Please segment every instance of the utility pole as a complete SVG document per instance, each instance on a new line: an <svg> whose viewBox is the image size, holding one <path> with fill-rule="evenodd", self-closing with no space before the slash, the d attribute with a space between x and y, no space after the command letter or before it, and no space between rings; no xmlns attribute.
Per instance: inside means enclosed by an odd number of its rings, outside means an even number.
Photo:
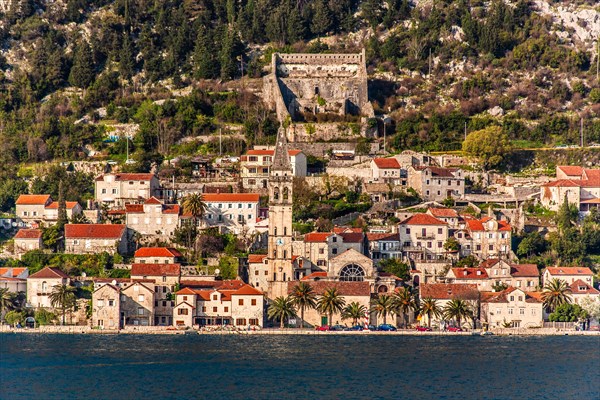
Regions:
<svg viewBox="0 0 600 400"><path fill-rule="evenodd" d="M584 146L584 142L583 125L583 117L581 117L580 122L580 138L581 148L585 147Z"/></svg>

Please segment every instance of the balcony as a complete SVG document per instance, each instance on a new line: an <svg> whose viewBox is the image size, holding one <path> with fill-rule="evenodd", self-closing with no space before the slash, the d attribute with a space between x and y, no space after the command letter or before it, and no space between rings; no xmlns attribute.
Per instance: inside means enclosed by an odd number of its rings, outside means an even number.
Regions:
<svg viewBox="0 0 600 400"><path fill-rule="evenodd" d="M435 240L435 235L431 234L427 234L423 235L422 234L418 234L416 235L417 239L424 240Z"/></svg>

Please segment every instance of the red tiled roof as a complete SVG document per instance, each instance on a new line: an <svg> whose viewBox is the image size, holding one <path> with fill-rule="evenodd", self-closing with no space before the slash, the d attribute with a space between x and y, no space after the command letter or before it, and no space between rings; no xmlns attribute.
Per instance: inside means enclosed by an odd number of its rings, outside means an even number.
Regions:
<svg viewBox="0 0 600 400"><path fill-rule="evenodd" d="M267 258L267 255L263 254L249 254L248 257L248 262L251 263L264 263L265 258Z"/></svg>
<svg viewBox="0 0 600 400"><path fill-rule="evenodd" d="M501 261L497 258L489 258L481 263L479 266L485 268L491 268L491 267Z"/></svg>
<svg viewBox="0 0 600 400"><path fill-rule="evenodd" d="M458 214L456 210L447 208L429 208L428 211L431 214L435 217L440 218L440 217L449 218L458 218Z"/></svg>
<svg viewBox="0 0 600 400"><path fill-rule="evenodd" d="M46 267L41 270L31 275L29 275L28 279L31 278L48 279L65 278L69 278L67 274L66 274L58 268L54 267Z"/></svg>
<svg viewBox="0 0 600 400"><path fill-rule="evenodd" d="M127 203L126 205L125 203L125 211L128 213L142 213L144 212L143 208L143 204L131 204Z"/></svg>
<svg viewBox="0 0 600 400"><path fill-rule="evenodd" d="M477 299L479 294L476 284L447 284L437 283L435 284L420 284L420 298L426 298L430 297L434 299L448 299L446 300L457 298L468 300L469 299Z"/></svg>
<svg viewBox="0 0 600 400"><path fill-rule="evenodd" d="M453 168L444 168L432 166L429 167L426 167L432 172L432 176L441 177L454 177L453 173L457 170Z"/></svg>
<svg viewBox="0 0 600 400"><path fill-rule="evenodd" d="M107 239L120 239L123 235L127 225L121 224L65 224L65 238L84 238Z"/></svg>
<svg viewBox="0 0 600 400"><path fill-rule="evenodd" d="M178 251L178 250L174 248L164 247L142 247L135 252L134 256L137 257L182 257L182 253Z"/></svg>
<svg viewBox="0 0 600 400"><path fill-rule="evenodd" d="M148 204L153 205L151 204L158 205L163 204L160 200L153 196L152 196L144 202L144 204Z"/></svg>
<svg viewBox="0 0 600 400"><path fill-rule="evenodd" d="M274 150L270 150L266 149L262 150L256 150L252 149L247 151L246 155L254 155L273 156L274 154ZM302 150L288 150L289 157L290 156L294 156L302 152L300 151Z"/></svg>
<svg viewBox="0 0 600 400"><path fill-rule="evenodd" d="M49 209L58 209L59 205L60 204L56 201L53 201L44 208ZM66 206L66 209L73 209L77 204L78 206L78 202L68 201L65 202Z"/></svg>
<svg viewBox="0 0 600 400"><path fill-rule="evenodd" d="M162 214L179 214L181 210L181 207L178 205L176 204L172 205L168 204L163 206Z"/></svg>
<svg viewBox="0 0 600 400"><path fill-rule="evenodd" d="M539 272L538 268L536 264L511 264L511 271L510 273L512 277L539 277Z"/></svg>
<svg viewBox="0 0 600 400"><path fill-rule="evenodd" d="M50 198L50 195L44 194L46 195L20 195L16 201L16 205L45 205Z"/></svg>
<svg viewBox="0 0 600 400"><path fill-rule="evenodd" d="M399 241L399 234L397 233L367 233L366 235L368 240L372 242L377 241L383 240L392 241Z"/></svg>
<svg viewBox="0 0 600 400"><path fill-rule="evenodd" d="M358 233L354 232L344 232L346 233L341 233L340 236L342 236L344 243L359 243L364 241L364 235L362 232Z"/></svg>
<svg viewBox="0 0 600 400"><path fill-rule="evenodd" d="M14 237L14 239L38 239L42 237L42 231L39 229L20 229Z"/></svg>
<svg viewBox="0 0 600 400"><path fill-rule="evenodd" d="M314 272L306 276L301 279L303 281L308 281L317 280L321 278L326 278L327 276L327 272L321 271L316 271L318 272Z"/></svg>
<svg viewBox="0 0 600 400"><path fill-rule="evenodd" d="M4 267L0 268L0 276L7 275L9 272L11 277L17 276L23 273L28 268L22 267Z"/></svg>
<svg viewBox="0 0 600 400"><path fill-rule="evenodd" d="M406 219L399 224L402 225L447 225L447 223L440 220L430 215L422 213L418 213Z"/></svg>
<svg viewBox="0 0 600 400"><path fill-rule="evenodd" d="M488 303L506 303L510 301L507 295L513 292L518 289L510 287L500 292L481 292L481 302ZM536 292L523 292L525 296L525 301L529 303L542 303L541 297L536 295Z"/></svg>
<svg viewBox="0 0 600 400"><path fill-rule="evenodd" d="M575 275L592 276L593 272L589 268L585 267L547 267L547 271L552 275Z"/></svg>
<svg viewBox="0 0 600 400"><path fill-rule="evenodd" d="M333 232L337 234L346 233L361 233L364 231L360 228L356 228L341 226L336 226L333 228Z"/></svg>
<svg viewBox="0 0 600 400"><path fill-rule="evenodd" d="M591 286L580 279L573 281L570 286L572 295L573 294L587 294L596 295L600 294L600 291L599 291ZM585 289L580 291L580 287L585 287Z"/></svg>
<svg viewBox="0 0 600 400"><path fill-rule="evenodd" d="M263 292L247 284L246 284L239 289L233 292L232 295L263 295Z"/></svg>
<svg viewBox="0 0 600 400"><path fill-rule="evenodd" d="M194 295L196 294L196 291L188 287L181 289L174 294L179 295L183 295L187 294Z"/></svg>
<svg viewBox="0 0 600 400"><path fill-rule="evenodd" d="M304 241L305 243L309 243L326 242L327 238L332 235L334 234L330 232L313 232L306 234L304 237Z"/></svg>
<svg viewBox="0 0 600 400"><path fill-rule="evenodd" d="M557 169L559 169L565 174L568 176L581 176L583 173L583 168L579 166L557 166Z"/></svg>
<svg viewBox="0 0 600 400"><path fill-rule="evenodd" d="M259 202L260 194L250 193L216 193L212 194L202 194L203 201L207 203L224 202Z"/></svg>
<svg viewBox="0 0 600 400"><path fill-rule="evenodd" d="M582 180L578 179L561 179L553 181L547 183L542 185L544 187L600 187L600 175L593 173L589 179Z"/></svg>
<svg viewBox="0 0 600 400"><path fill-rule="evenodd" d="M488 279L489 277L485 269L483 268L452 268L452 271L457 280L463 279L467 280L474 279Z"/></svg>
<svg viewBox="0 0 600 400"><path fill-rule="evenodd" d="M337 288L340 295L343 296L370 296L370 283L365 281L361 282L331 281L314 281L309 283L316 295L321 295L328 289L333 287ZM290 281L288 284L288 294L293 293L294 288L298 283L298 281Z"/></svg>
<svg viewBox="0 0 600 400"><path fill-rule="evenodd" d="M180 264L149 264L134 263L131 267L131 276L180 276L181 268Z"/></svg>
<svg viewBox="0 0 600 400"><path fill-rule="evenodd" d="M393 158L375 158L374 161L378 168L383 169L398 169L401 167L397 159L392 157Z"/></svg>
<svg viewBox="0 0 600 400"><path fill-rule="evenodd" d="M116 181L150 181L156 175L149 173L119 173L114 175ZM104 174L96 179L98 181L104 181Z"/></svg>
<svg viewBox="0 0 600 400"><path fill-rule="evenodd" d="M484 231L486 230L483 224L490 220L492 218L486 217L479 220L475 219L470 219L466 220L467 226L469 230L474 231ZM511 226L505 221L497 221L498 225L498 231L511 231Z"/></svg>

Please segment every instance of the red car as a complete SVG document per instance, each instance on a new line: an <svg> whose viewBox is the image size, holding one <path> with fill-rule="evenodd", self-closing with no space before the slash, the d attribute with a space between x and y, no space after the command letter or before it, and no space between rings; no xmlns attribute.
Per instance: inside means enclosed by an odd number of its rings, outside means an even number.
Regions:
<svg viewBox="0 0 600 400"><path fill-rule="evenodd" d="M452 332L462 332L463 330L459 327L449 327L448 326L447 331Z"/></svg>
<svg viewBox="0 0 600 400"><path fill-rule="evenodd" d="M327 325L323 325L325 326L317 326L315 329L318 331L330 331L331 329L331 327Z"/></svg>
<svg viewBox="0 0 600 400"><path fill-rule="evenodd" d="M418 326L417 325L416 330L420 332L432 331L432 329L428 327L424 326Z"/></svg>

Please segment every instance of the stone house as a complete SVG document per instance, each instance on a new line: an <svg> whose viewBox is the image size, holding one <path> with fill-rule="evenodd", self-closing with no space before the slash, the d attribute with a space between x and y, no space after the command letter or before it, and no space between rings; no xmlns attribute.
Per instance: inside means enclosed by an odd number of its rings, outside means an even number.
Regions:
<svg viewBox="0 0 600 400"><path fill-rule="evenodd" d="M244 329L249 325L263 327L264 293L240 281L217 281L212 287L200 289L184 288L175 293L176 299L176 305L173 309L173 325L180 326L232 325Z"/></svg>
<svg viewBox="0 0 600 400"><path fill-rule="evenodd" d="M547 267L543 274L543 284L546 285L550 281L555 278L560 279L564 281L570 285L576 281L580 280L589 285L593 287L593 273L590 268L584 267Z"/></svg>
<svg viewBox="0 0 600 400"><path fill-rule="evenodd" d="M327 289L336 288L341 297L344 299L346 305L356 302L365 307L366 311L370 309L371 295L371 287L369 282L363 281L357 281L353 282L349 281L314 281L309 283L317 296L321 296ZM311 326L317 326L332 325L340 323L350 326L353 320L343 320L340 314L334 313L332 321L329 320L329 315L324 314L313 308L305 310L305 323ZM288 294L292 293L295 286L300 282L291 280L288 284ZM299 315L296 321L296 325L300 325L301 321ZM359 324L364 325L364 319L360 319ZM380 321L372 320L371 323L376 324ZM390 317L388 322L392 322Z"/></svg>
<svg viewBox="0 0 600 400"><path fill-rule="evenodd" d="M27 302L34 308L53 308L49 297L56 285L70 285L70 278L58 268L45 267L41 270L27 277Z"/></svg>
<svg viewBox="0 0 600 400"><path fill-rule="evenodd" d="M402 169L400 164L396 158L390 157L392 158L375 158L371 161L372 179L376 182L387 183L396 186L406 187L408 179L406 170Z"/></svg>
<svg viewBox="0 0 600 400"><path fill-rule="evenodd" d="M513 264L501 259L489 259L482 263L479 267L485 269L490 280L490 287L501 283L507 286L516 288L527 292L536 291L540 286L540 275L536 264Z"/></svg>
<svg viewBox="0 0 600 400"><path fill-rule="evenodd" d="M262 189L267 189L271 166L274 154L274 149L254 149L249 151L240 157L240 176L243 188L248 191L259 191ZM307 174L307 159L305 154L299 150L288 150L292 168L293 176L298 177L305 177Z"/></svg>
<svg viewBox="0 0 600 400"><path fill-rule="evenodd" d="M122 255L128 254L130 249L129 237L126 225L120 224L65 224L65 252L72 254L96 254L105 251L111 254L118 253Z"/></svg>
<svg viewBox="0 0 600 400"><path fill-rule="evenodd" d="M303 240L293 242L293 253L308 260L314 265L323 268L327 266L330 259L350 249L355 249L359 254L364 254L364 233L360 232L341 232L337 233L335 232L314 232L306 234Z"/></svg>
<svg viewBox="0 0 600 400"><path fill-rule="evenodd" d="M589 169L577 166L556 166L556 180L547 183L542 185L540 199L542 205L554 211L558 210L566 198L569 204L577 206L581 214L587 214L592 208L596 208L600 206L600 169Z"/></svg>
<svg viewBox="0 0 600 400"><path fill-rule="evenodd" d="M265 254L249 254L248 257L248 283L252 286L264 292L268 291L269 271L268 256Z"/></svg>
<svg viewBox="0 0 600 400"><path fill-rule="evenodd" d="M169 247L142 247L135 251L134 256L134 262L137 264L176 264L182 261L183 255L179 250Z"/></svg>
<svg viewBox="0 0 600 400"><path fill-rule="evenodd" d="M106 204L112 208L119 208L124 207L126 203L138 203L154 196L159 196L160 186L159 180L154 174L148 173L120 173L114 174L110 173L99 176L95 182L95 199L98 204Z"/></svg>
<svg viewBox="0 0 600 400"><path fill-rule="evenodd" d="M121 323L126 326L131 325L135 326L139 325L144 326L157 325L156 322L155 312L156 312L155 302L156 295L154 285L151 283L132 281L123 285L120 290L120 301Z"/></svg>
<svg viewBox="0 0 600 400"><path fill-rule="evenodd" d="M154 310L155 298L154 283L148 280L116 279L110 280L99 278L94 280L94 291L92 295L92 326L104 329L121 329L127 326L149 326L154 325Z"/></svg>
<svg viewBox="0 0 600 400"><path fill-rule="evenodd" d="M402 248L399 234L397 233L367 233L366 235L368 248L370 256L374 263L378 263L382 260L393 258L402 259Z"/></svg>
<svg viewBox="0 0 600 400"><path fill-rule="evenodd" d="M12 293L27 292L27 278L29 274L28 268L0 268L0 288L4 289L8 289L8 292Z"/></svg>
<svg viewBox="0 0 600 400"><path fill-rule="evenodd" d="M58 218L58 202L52 200L51 195L20 195L16 202L16 213L18 218L29 224L40 224L51 225L55 224ZM70 220L75 215L81 214L83 211L81 206L76 202L69 202L65 202L67 216Z"/></svg>
<svg viewBox="0 0 600 400"><path fill-rule="evenodd" d="M458 229L463 221L463 219L456 210L448 208L435 208L429 207L426 213L448 224L449 229Z"/></svg>
<svg viewBox="0 0 600 400"><path fill-rule="evenodd" d="M528 292L512 287L510 287L501 292L481 292L481 320L486 321L489 327L501 327L526 328L539 327L543 325L543 304L540 298L541 294L538 292Z"/></svg>
<svg viewBox="0 0 600 400"><path fill-rule="evenodd" d="M476 285L479 291L491 291L493 283L489 278L487 271L483 268L450 268L445 278L446 283L467 284Z"/></svg>
<svg viewBox="0 0 600 400"><path fill-rule="evenodd" d="M256 227L259 216L259 207L260 195L253 193L217 193L215 194L204 194L203 199L206 206L206 212L204 217L204 221L208 227L218 226L227 232L231 232L235 234L240 234L244 229L251 233L256 231Z"/></svg>
<svg viewBox="0 0 600 400"><path fill-rule="evenodd" d="M140 279L154 281L154 290L155 294L154 305L154 321L153 325L172 325L172 320L174 303L173 295L180 283L181 275L181 264L176 264L133 263L131 269L131 278L135 280Z"/></svg>
<svg viewBox="0 0 600 400"><path fill-rule="evenodd" d="M29 251L42 249L43 245L42 236L42 231L39 229L20 229L14 237L14 253L20 258L21 255Z"/></svg>
<svg viewBox="0 0 600 400"><path fill-rule="evenodd" d="M422 213L418 213L410 217L399 223L398 232L405 256L410 259L421 260L432 260L444 258L446 251L444 245L449 236L448 224L428 214Z"/></svg>
<svg viewBox="0 0 600 400"><path fill-rule="evenodd" d="M151 239L156 238L164 240L170 240L173 235L175 230L179 227L181 210L180 206L176 204L165 204L155 197L151 197L142 204L125 204L126 222L127 227L137 232L143 237Z"/></svg>
<svg viewBox="0 0 600 400"><path fill-rule="evenodd" d="M442 201L448 197L457 198L464 197L465 186L463 170L455 168L444 168L432 166L408 166L408 184L418 192L425 201Z"/></svg>
<svg viewBox="0 0 600 400"><path fill-rule="evenodd" d="M93 292L92 297L92 326L101 329L121 329L120 293L120 288L116 287L111 284L105 284Z"/></svg>
<svg viewBox="0 0 600 400"><path fill-rule="evenodd" d="M423 284L419 285L419 295L420 299L430 298L436 301L438 309L444 309L449 302L454 299L460 299L466 301L473 312L477 314L479 306L479 292L476 284L463 284L459 283L455 284L435 283ZM443 320L443 316L432 316L431 323L439 325ZM428 323L427 316L424 316L421 324L425 325ZM469 325L469 321L462 320L460 324ZM446 321L453 325L457 325L456 321Z"/></svg>
<svg viewBox="0 0 600 400"><path fill-rule="evenodd" d="M513 258L511 246L512 226L505 221L500 221L490 217L484 217L480 219L476 219L468 216L464 216L465 222L465 227L454 232L454 236L460 245L460 252L463 257L473 255L484 260L490 258Z"/></svg>
<svg viewBox="0 0 600 400"><path fill-rule="evenodd" d="M600 291L595 288L589 284L580 279L579 279L570 284L571 292L571 296L574 304L581 304L582 299L590 298L596 301L600 301Z"/></svg>

